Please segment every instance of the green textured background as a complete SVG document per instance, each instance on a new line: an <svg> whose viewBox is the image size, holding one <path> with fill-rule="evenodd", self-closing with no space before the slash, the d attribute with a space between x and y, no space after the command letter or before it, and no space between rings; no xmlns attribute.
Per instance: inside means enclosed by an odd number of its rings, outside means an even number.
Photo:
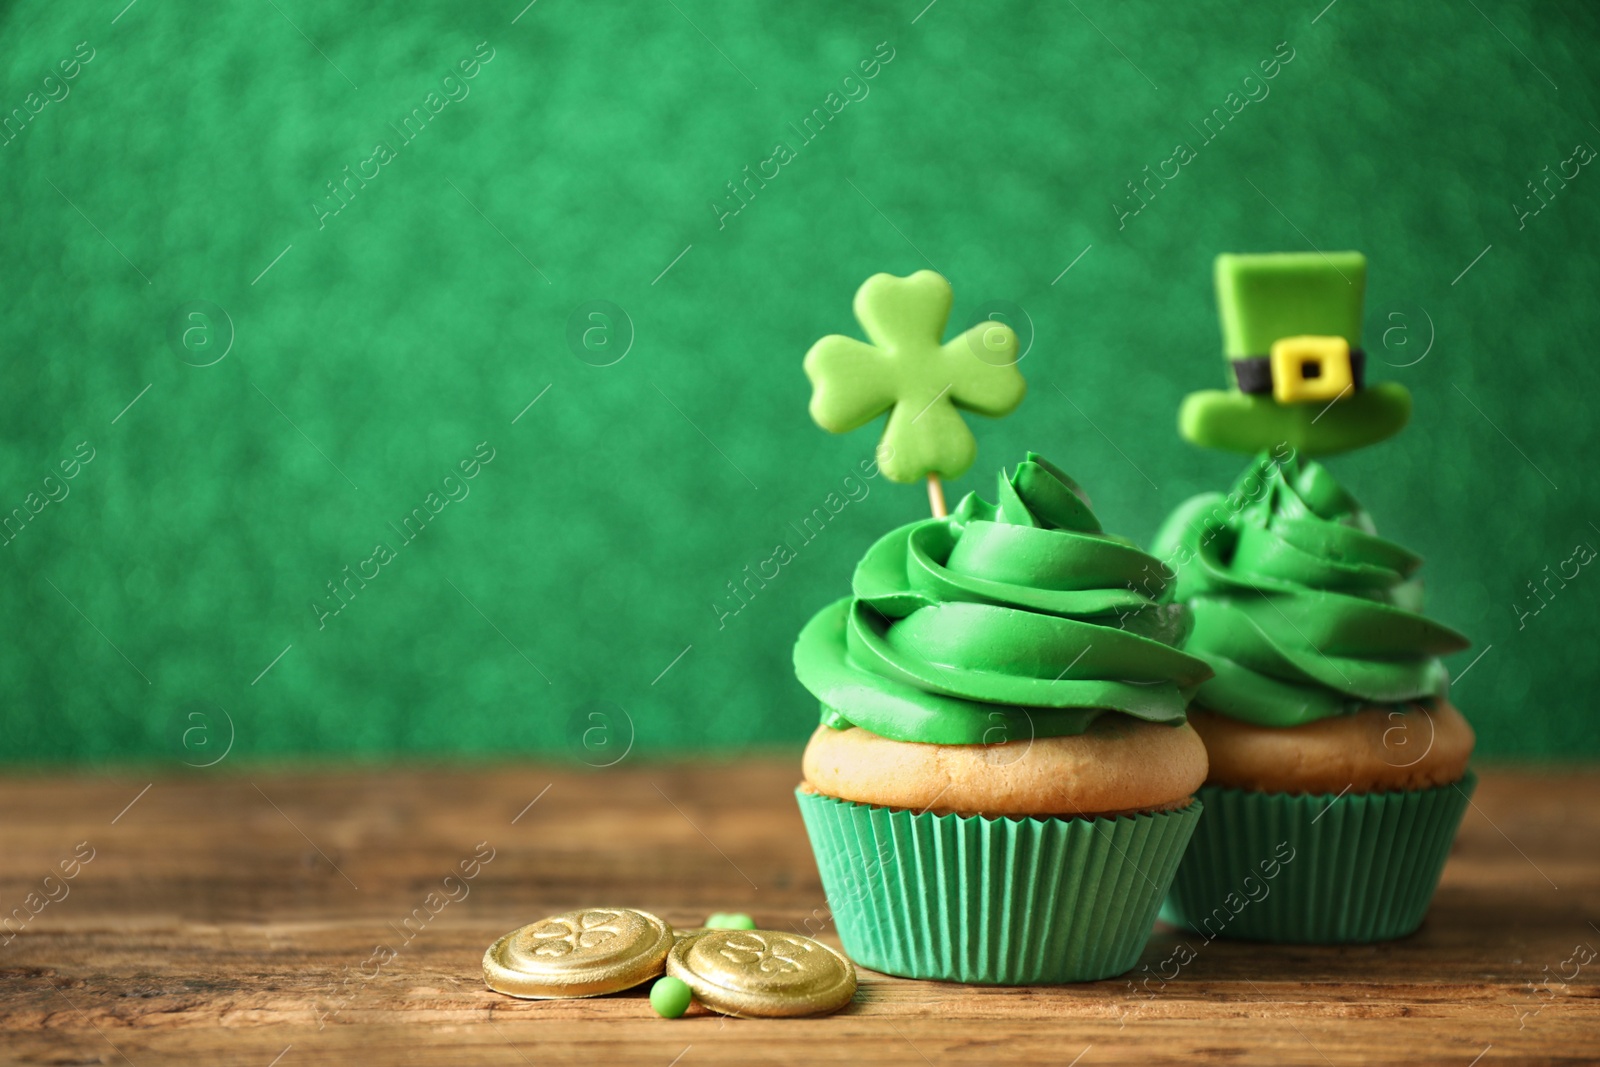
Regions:
<svg viewBox="0 0 1600 1067"><path fill-rule="evenodd" d="M1589 166L1521 225L1511 205L1583 140L1596 145L1596 13L1584 4L1168 4L627 2L368 5L295 1L25 3L5 7L0 105L9 115L82 40L95 58L0 151L4 203L0 511L19 506L82 440L96 457L0 554L0 757L7 761L148 759L193 762L297 754L561 753L598 764L634 752L800 741L816 719L789 669L789 643L809 612L845 590L851 564L877 533L925 511L923 491L876 481L722 628L712 604L872 452L873 432L831 438L809 424L800 356L818 335L851 330L850 295L868 273L936 267L956 285L958 327L989 299L1021 305L1035 327L1028 400L1003 423L978 419L979 463L953 490L990 487L993 470L1033 447L1083 480L1108 527L1144 539L1186 495L1230 482L1244 461L1188 447L1173 430L1180 397L1224 381L1209 269L1216 251L1361 248L1371 260L1366 336L1376 372L1414 391L1416 422L1398 439L1332 464L1392 537L1427 556L1433 614L1475 637L1455 697L1478 727L1485 756L1600 756L1594 626L1600 578L1585 571L1519 627L1514 604L1582 540L1600 546L1593 504L1600 176ZM309 605L484 440L494 461L323 630ZM311 203L484 40L495 53L469 87L320 230ZM895 58L743 211L720 226L710 205L885 40ZM580 359L567 339L574 308L597 299L624 309L635 341L615 366ZM199 299L225 308L235 337L219 364L191 367L168 336L174 312ZM1193 128L1286 39L1295 57L1210 144ZM1182 140L1199 156L1121 229L1111 204Z"/></svg>

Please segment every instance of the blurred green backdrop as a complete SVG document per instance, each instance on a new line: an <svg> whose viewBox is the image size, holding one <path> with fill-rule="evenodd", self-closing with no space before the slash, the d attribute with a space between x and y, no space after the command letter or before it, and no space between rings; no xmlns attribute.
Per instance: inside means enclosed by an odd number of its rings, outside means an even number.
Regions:
<svg viewBox="0 0 1600 1067"><path fill-rule="evenodd" d="M1597 756L1594 633L1600 578L1583 571L1534 603L1530 592L1585 542L1600 546L1595 484L1600 182L1577 145L1595 145L1597 12L1583 4L1194 3L733 2L312 4L306 1L19 3L5 7L0 187L6 201L0 510L13 516L0 555L4 761L208 761L302 754L548 753L603 764L633 753L800 742L816 714L788 667L791 639L812 610L845 591L852 563L877 534L926 510L923 490L873 481L735 615L729 591L872 452L875 431L831 438L809 424L800 357L818 335L856 331L849 301L868 274L938 268L957 289L953 332L1003 300L1031 321L1030 397L1004 422L973 419L980 460L952 492L990 488L995 469L1036 448L1083 480L1108 528L1147 541L1164 512L1195 491L1226 486L1245 461L1188 447L1173 429L1181 396L1225 381L1209 273L1215 252L1355 248L1371 257L1366 335L1375 377L1404 382L1416 396L1415 424L1394 441L1331 463L1389 536L1426 555L1432 612L1477 642L1451 662L1484 756ZM1195 157L1133 193L1183 143Z"/></svg>

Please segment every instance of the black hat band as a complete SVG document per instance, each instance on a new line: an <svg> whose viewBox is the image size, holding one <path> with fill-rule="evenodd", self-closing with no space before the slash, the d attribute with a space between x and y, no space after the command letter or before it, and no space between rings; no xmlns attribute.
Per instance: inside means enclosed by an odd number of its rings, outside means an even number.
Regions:
<svg viewBox="0 0 1600 1067"><path fill-rule="evenodd" d="M1260 355L1231 360L1239 390L1247 394L1272 394L1274 390L1271 360L1270 356ZM1351 349L1349 353L1353 390L1364 389L1365 352L1360 349ZM1313 378L1320 375L1320 366L1317 374L1305 375Z"/></svg>

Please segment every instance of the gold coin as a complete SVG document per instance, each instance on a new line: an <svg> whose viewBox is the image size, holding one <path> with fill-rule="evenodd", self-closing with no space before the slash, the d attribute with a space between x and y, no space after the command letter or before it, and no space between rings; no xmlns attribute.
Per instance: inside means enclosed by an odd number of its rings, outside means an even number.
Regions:
<svg viewBox="0 0 1600 1067"><path fill-rule="evenodd" d="M701 1004L713 1010L734 1016L775 1017L821 1014L838 1010L852 1001L857 985L855 966L839 952L803 936L764 930L712 930L676 941L667 959L667 972L688 984Z"/></svg>
<svg viewBox="0 0 1600 1067"><path fill-rule="evenodd" d="M485 953L483 963L486 984L495 991L528 999L590 997L630 988L662 975L665 958L674 941L672 927L650 913L624 908L585 908L545 918L500 937Z"/></svg>

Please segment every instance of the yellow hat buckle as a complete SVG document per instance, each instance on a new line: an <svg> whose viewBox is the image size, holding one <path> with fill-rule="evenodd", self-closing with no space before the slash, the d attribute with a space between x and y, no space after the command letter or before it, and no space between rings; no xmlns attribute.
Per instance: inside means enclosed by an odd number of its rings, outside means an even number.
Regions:
<svg viewBox="0 0 1600 1067"><path fill-rule="evenodd" d="M1270 354L1274 399L1280 403L1301 403L1336 400L1354 389L1354 381L1350 346L1346 338L1304 335L1279 339L1272 344Z"/></svg>

